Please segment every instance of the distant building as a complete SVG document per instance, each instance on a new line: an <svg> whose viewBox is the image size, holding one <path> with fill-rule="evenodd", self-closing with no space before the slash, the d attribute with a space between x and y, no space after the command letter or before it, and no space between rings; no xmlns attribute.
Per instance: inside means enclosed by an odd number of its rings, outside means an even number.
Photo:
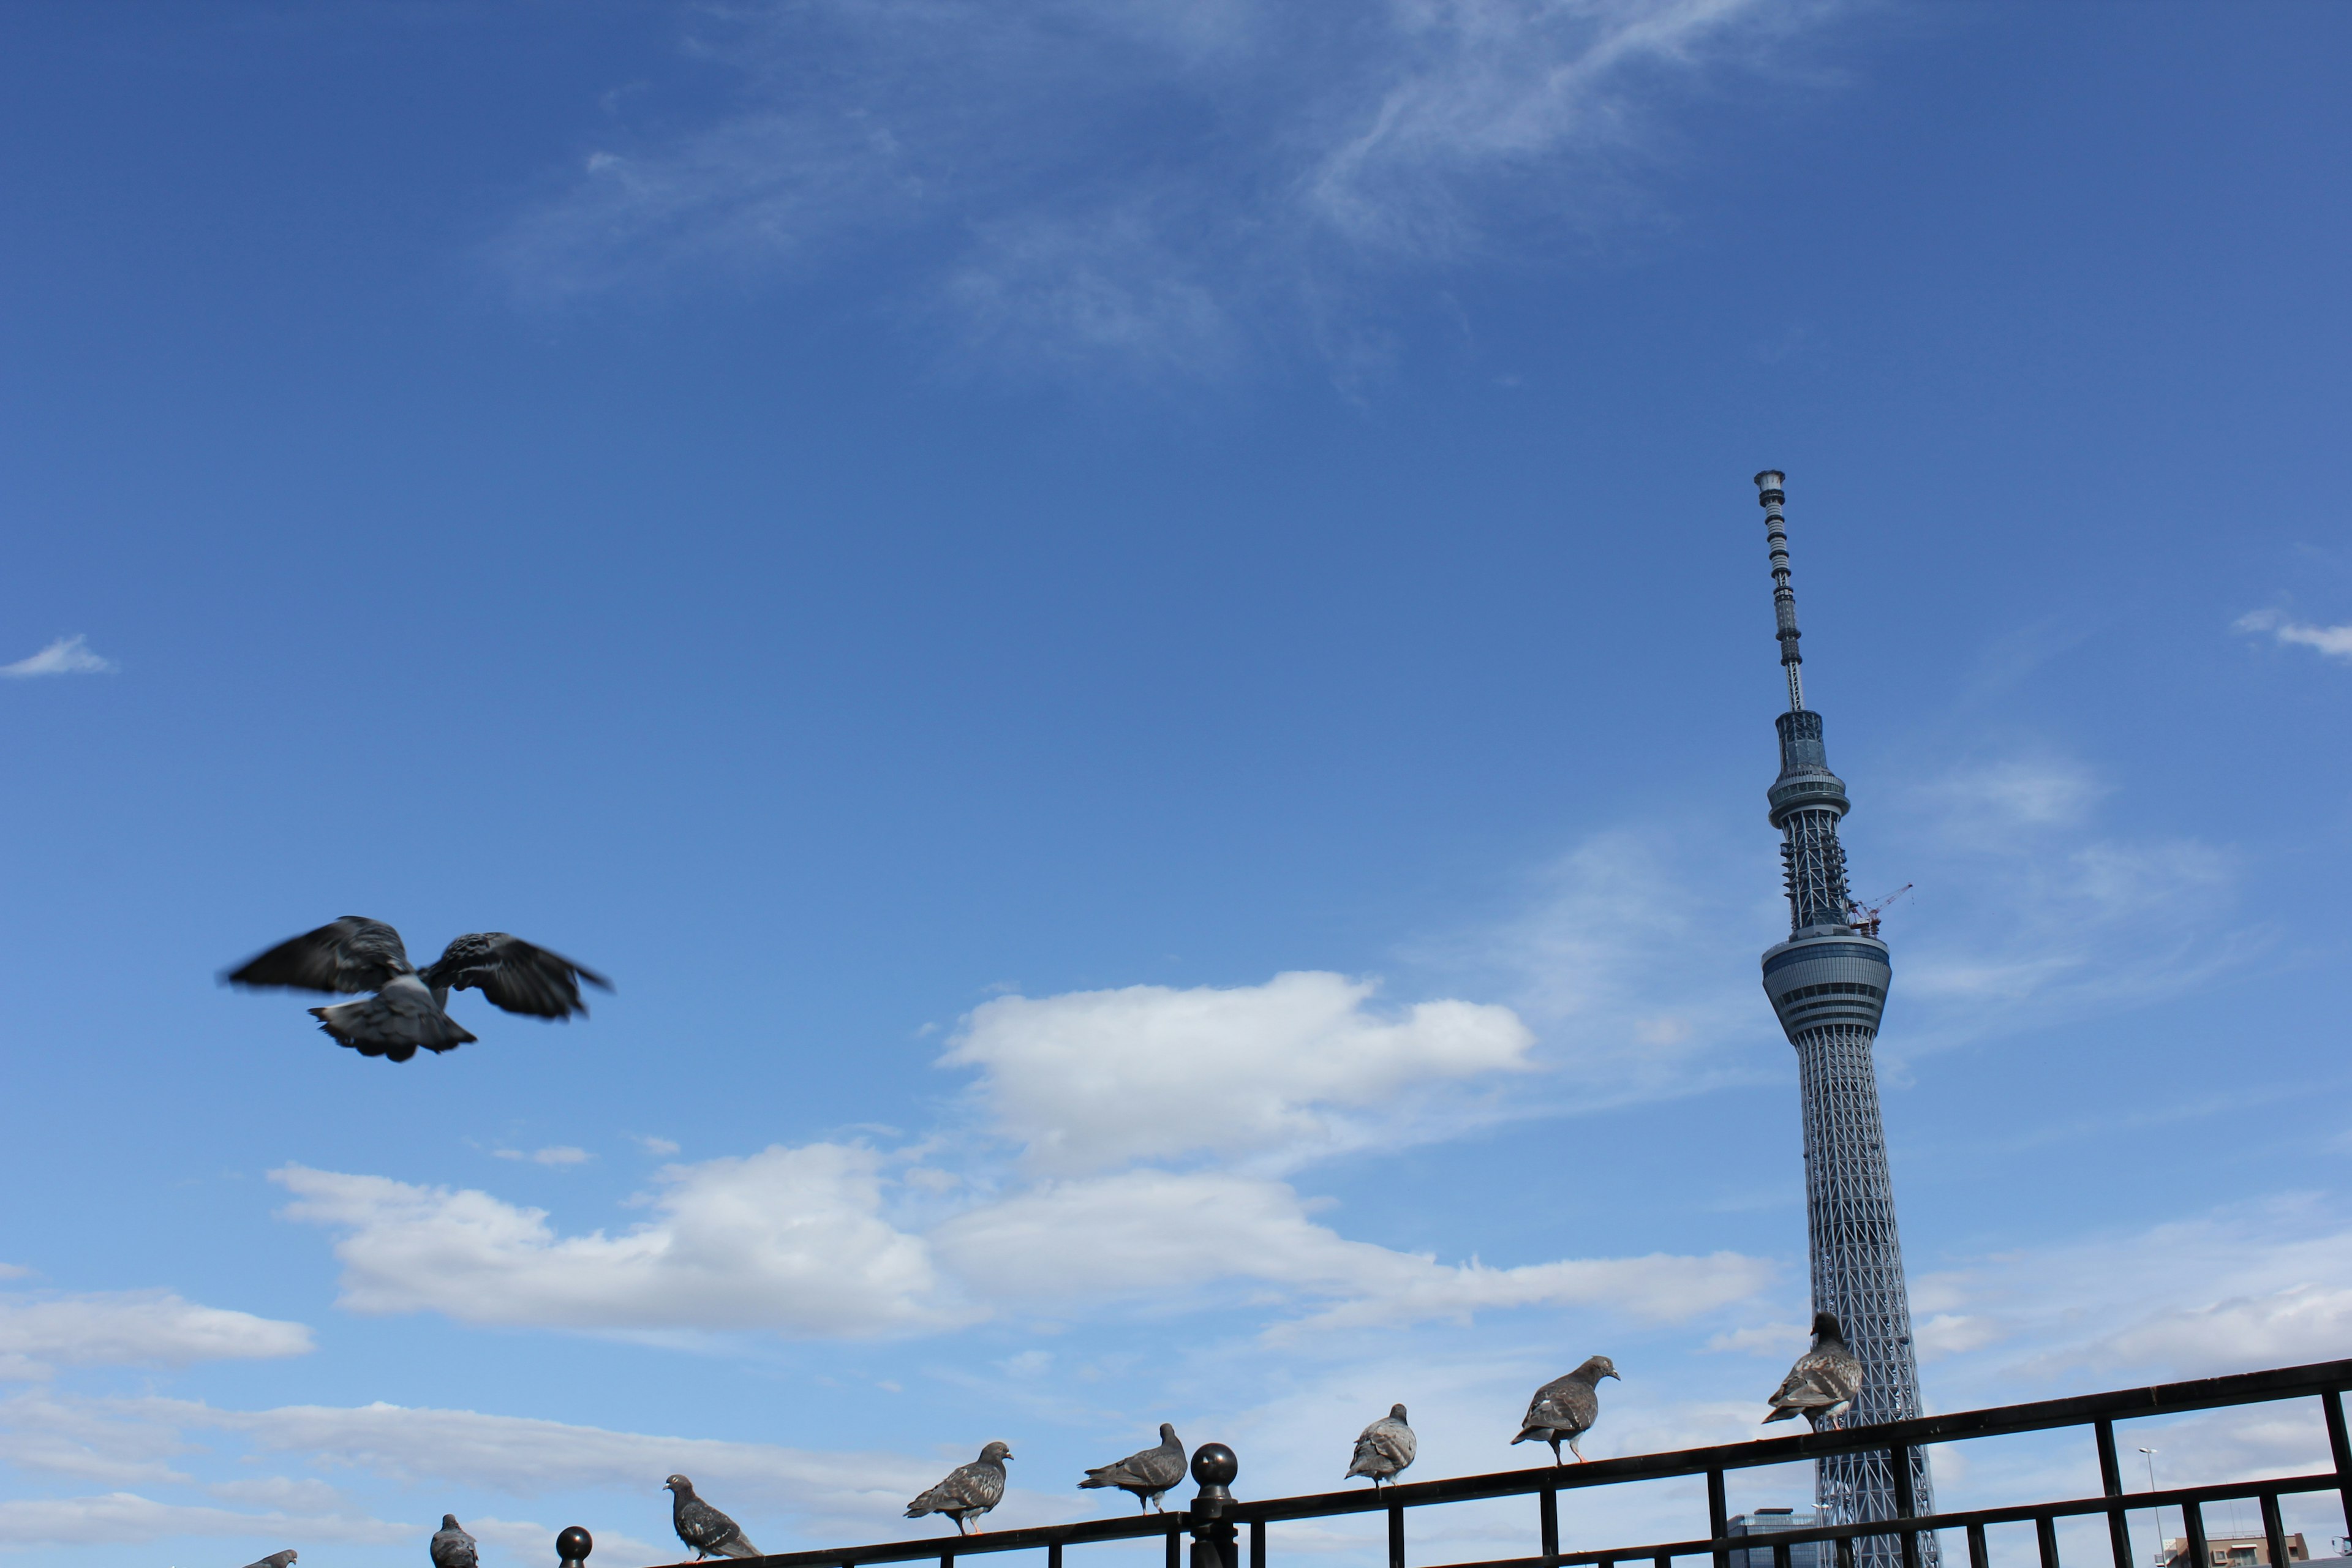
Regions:
<svg viewBox="0 0 2352 1568"><path fill-rule="evenodd" d="M1728 1521L1728 1534L1734 1537L1767 1535L1770 1533L1812 1528L1821 1522L1818 1508L1759 1508L1753 1513L1735 1516ZM1729 1552L1731 1568L1775 1568L1773 1552L1769 1545ZM1799 1542L1790 1545L1790 1568L1822 1568L1824 1550L1820 1542Z"/></svg>
<svg viewBox="0 0 2352 1568"><path fill-rule="evenodd" d="M2260 1535L2249 1536L2209 1536L2209 1563L2202 1568L2271 1568L2266 1539ZM2188 1542L2182 1537L2166 1541L2163 1560L2166 1568L2200 1568L2189 1560ZM2304 1535L2298 1531L2285 1537L2289 1560L2294 1563L2307 1563L2309 1559ZM1769 1568L1769 1562L1759 1568Z"/></svg>

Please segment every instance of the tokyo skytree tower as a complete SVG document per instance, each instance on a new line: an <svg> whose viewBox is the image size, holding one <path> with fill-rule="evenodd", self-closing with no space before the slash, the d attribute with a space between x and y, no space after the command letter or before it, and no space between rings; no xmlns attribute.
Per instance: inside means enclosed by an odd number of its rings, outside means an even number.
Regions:
<svg viewBox="0 0 2352 1568"><path fill-rule="evenodd" d="M1851 900L1837 825L1850 805L1843 783L1826 765L1822 717L1803 703L1798 628L1783 516L1783 474L1770 469L1755 476L1764 510L1789 710L1777 718L1781 769L1769 794L1770 821L1783 835L1784 874L1791 917L1790 937L1762 955L1762 982L1800 1066L1813 1310L1835 1314L1864 1371L1854 1408L1826 1425L1844 1426L1914 1417L1921 1413L1911 1321L1872 1051L1891 976L1887 945L1876 939L1877 919ZM1898 1487L1884 1452L1818 1459L1815 1492L1825 1523L1861 1522L1898 1516ZM1897 1568L1902 1553L1892 1535L1856 1542L1856 1568ZM1914 1515L1934 1511L1926 1455L1913 1450L1909 1489ZM1920 1540L1922 1568L1937 1568L1936 1540Z"/></svg>

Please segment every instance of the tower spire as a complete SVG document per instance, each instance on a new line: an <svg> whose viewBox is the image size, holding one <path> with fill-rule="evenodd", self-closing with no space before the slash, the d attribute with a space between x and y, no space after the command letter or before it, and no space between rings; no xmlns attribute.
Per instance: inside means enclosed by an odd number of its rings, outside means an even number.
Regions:
<svg viewBox="0 0 2352 1568"><path fill-rule="evenodd" d="M1773 580L1778 639L1781 649L1781 661L1789 689L1790 712L1804 710L1799 631L1782 510L1785 498L1782 487L1785 475L1781 471L1768 469L1755 475L1760 500L1767 512L1768 541Z"/></svg>
<svg viewBox="0 0 2352 1568"><path fill-rule="evenodd" d="M1872 1052L1892 974L1887 945L1853 924L1838 824L1850 807L1844 784L1827 766L1821 715L1805 708L1784 518L1783 473L1767 468L1754 479L1766 511L1777 627L1790 707L1776 718L1782 769L1768 794L1770 821L1780 833L1791 937L1762 954L1762 984L1798 1058L1801 1079L1813 1310L1835 1315L1864 1369L1862 1388L1849 1415L1816 1424L1838 1427L1909 1418L1920 1413L1916 1356ZM1933 1512L1931 1480L1924 1451L1912 1449L1906 1475L1897 1477L1884 1451L1831 1457L1817 1461L1816 1496L1828 1523L1857 1523ZM1916 1556L1887 1536L1857 1540L1856 1568L1940 1568L1933 1534L1921 1538Z"/></svg>

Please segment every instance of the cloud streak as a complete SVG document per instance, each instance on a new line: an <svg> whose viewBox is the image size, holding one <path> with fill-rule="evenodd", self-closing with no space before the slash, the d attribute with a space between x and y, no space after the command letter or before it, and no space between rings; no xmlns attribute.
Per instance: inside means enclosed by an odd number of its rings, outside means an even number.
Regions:
<svg viewBox="0 0 2352 1568"><path fill-rule="evenodd" d="M2233 630L2249 635L2271 634L2281 644L2311 647L2326 657L2352 662L2352 625L2324 626L2294 620L2278 609L2265 609L2250 613L2234 623Z"/></svg>
<svg viewBox="0 0 2352 1568"><path fill-rule="evenodd" d="M680 276L812 277L857 258L915 312L944 312L967 348L1001 360L1217 374L1300 322L1318 349L1338 361L1362 355L1369 334L1356 321L1388 281L1522 242L1530 228L1595 221L1678 99L1730 70L1754 70L1831 13L1828 5L1769 6L1758 0L1405 0L1321 14L1242 0L1079 5L1066 0L818 0L818 4L748 5L697 17L693 56L722 78L723 116L665 116L659 133L615 123L552 196L517 216L494 252L521 290L542 300L661 288Z"/></svg>
<svg viewBox="0 0 2352 1568"><path fill-rule="evenodd" d="M34 654L0 668L0 678L25 679L63 675L112 673L119 668L111 661L88 649L85 636L60 637Z"/></svg>

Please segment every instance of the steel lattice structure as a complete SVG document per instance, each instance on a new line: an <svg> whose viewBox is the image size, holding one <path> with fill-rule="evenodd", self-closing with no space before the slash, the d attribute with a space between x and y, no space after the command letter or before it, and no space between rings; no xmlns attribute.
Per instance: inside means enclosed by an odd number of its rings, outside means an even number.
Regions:
<svg viewBox="0 0 2352 1568"><path fill-rule="evenodd" d="M1767 521L1778 630L1790 709L1777 719L1782 770L1769 794L1771 824L1783 834L1784 877L1791 912L1791 936L1762 955L1763 984L1800 1063L1813 1309L1835 1314L1864 1370L1862 1392L1850 1413L1820 1425L1839 1427L1913 1419L1921 1414L1909 1309L1872 1051L1891 977L1888 950L1851 901L1837 826L1849 805L1843 783L1827 768L1821 715L1804 707L1796 615L1783 516L1782 473L1768 470L1755 478ZM1896 1474L1884 1451L1845 1453L1817 1461L1816 1491L1824 1522L1853 1523L1934 1512L1930 1478L1925 1453L1912 1449L1906 1476ZM1903 1555L1892 1536L1857 1542L1857 1568L1895 1568ZM1919 1543L1925 1568L1937 1565L1935 1539L1930 1533Z"/></svg>

